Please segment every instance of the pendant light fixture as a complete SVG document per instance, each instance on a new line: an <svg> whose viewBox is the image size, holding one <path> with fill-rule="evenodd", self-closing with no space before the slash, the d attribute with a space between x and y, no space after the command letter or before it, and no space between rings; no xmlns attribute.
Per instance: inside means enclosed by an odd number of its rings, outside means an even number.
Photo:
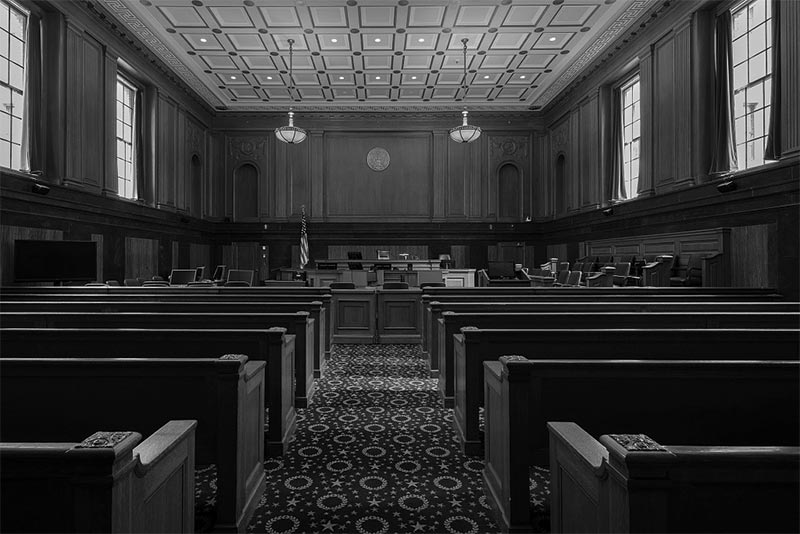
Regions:
<svg viewBox="0 0 800 534"><path fill-rule="evenodd" d="M283 126L275 129L275 134L278 140L290 144L296 144L300 143L306 139L307 135L306 131L300 128L294 126L293 119L294 114L290 106L288 113L289 121L287 126ZM294 88L293 83L293 49L294 39L288 39L289 49L289 81L288 90L290 98L294 99L292 92ZM298 99L300 94L298 90Z"/></svg>
<svg viewBox="0 0 800 534"><path fill-rule="evenodd" d="M454 127L449 132L450 138L454 141L461 143L468 143L474 141L480 137L481 133L481 128L473 125L468 125L467 118L468 113L465 107L462 113L462 117L463 121L461 126ZM467 69L466 64L467 46L468 38L460 39L463 44L463 74L462 87L463 91L462 98L466 98L467 86Z"/></svg>

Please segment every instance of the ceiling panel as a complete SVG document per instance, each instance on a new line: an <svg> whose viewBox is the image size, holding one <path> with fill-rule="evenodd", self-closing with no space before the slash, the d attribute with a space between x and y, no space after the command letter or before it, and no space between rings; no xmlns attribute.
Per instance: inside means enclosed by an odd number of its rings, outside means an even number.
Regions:
<svg viewBox="0 0 800 534"><path fill-rule="evenodd" d="M623 33L665 0L212 0L156 0L96 0L103 10L139 39L211 107L220 110L247 110L284 111L289 100L297 110L368 109L374 99L383 111L397 103L397 109L460 109L464 97L472 110L540 108L555 97ZM294 84L299 88L289 95L288 39L294 40L293 53ZM468 94L463 95L463 39L467 39Z"/></svg>

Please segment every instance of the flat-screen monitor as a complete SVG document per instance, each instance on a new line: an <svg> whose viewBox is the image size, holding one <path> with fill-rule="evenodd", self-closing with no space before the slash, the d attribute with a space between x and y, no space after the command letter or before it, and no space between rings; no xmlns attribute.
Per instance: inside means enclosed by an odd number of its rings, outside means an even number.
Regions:
<svg viewBox="0 0 800 534"><path fill-rule="evenodd" d="M201 267L196 267L195 271L196 269L195 281L200 281L204 279L205 277L205 266L199 266Z"/></svg>
<svg viewBox="0 0 800 534"><path fill-rule="evenodd" d="M251 285L253 284L254 270L243 270L232 269L228 271L227 282L236 281L244 281Z"/></svg>
<svg viewBox="0 0 800 534"><path fill-rule="evenodd" d="M97 254L96 241L30 240L15 240L14 247L14 264L15 282L46 282L95 281L97 277Z"/></svg>
<svg viewBox="0 0 800 534"><path fill-rule="evenodd" d="M196 269L172 269L170 277L170 285L185 285L191 282L195 281L196 273Z"/></svg>
<svg viewBox="0 0 800 534"><path fill-rule="evenodd" d="M515 277L514 261L488 261L488 267L487 274L490 279L513 278Z"/></svg>
<svg viewBox="0 0 800 534"><path fill-rule="evenodd" d="M213 275L212 280L223 280L224 278L223 279L225 272L226 265L217 265L214 271Z"/></svg>

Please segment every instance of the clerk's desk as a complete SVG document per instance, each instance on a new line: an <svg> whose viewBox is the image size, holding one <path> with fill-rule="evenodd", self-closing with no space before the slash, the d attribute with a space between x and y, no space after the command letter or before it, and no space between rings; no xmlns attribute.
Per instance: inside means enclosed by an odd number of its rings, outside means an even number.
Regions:
<svg viewBox="0 0 800 534"><path fill-rule="evenodd" d="M406 282L411 287L418 287L425 282L443 282L446 286L457 287L475 287L475 269L423 269L409 270L404 268L388 270L380 269L373 272L365 269L358 269L352 270L345 268L343 269L320 269L306 270L308 285L314 287L322 287L327 286L334 282L352 282L356 287L379 286L388 281ZM349 263L368 263L360 259ZM439 261L434 261L437 268ZM319 263L325 263L321 259Z"/></svg>

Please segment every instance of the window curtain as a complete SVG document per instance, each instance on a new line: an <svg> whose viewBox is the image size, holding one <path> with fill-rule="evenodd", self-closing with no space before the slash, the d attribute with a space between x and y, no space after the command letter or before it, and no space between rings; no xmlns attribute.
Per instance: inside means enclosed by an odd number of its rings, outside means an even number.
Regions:
<svg viewBox="0 0 800 534"><path fill-rule="evenodd" d="M781 102L781 72L780 31L780 15L781 1L777 0L768 0L771 2L772 14L771 27L772 25L772 47L771 54L772 62L771 103L769 124L765 154L765 159L770 160L776 160L780 159L782 149L781 145L780 126L780 119L782 111Z"/></svg>
<svg viewBox="0 0 800 534"><path fill-rule="evenodd" d="M609 162L609 167L610 185L611 189L609 198L613 200L624 200L628 198L625 188L623 172L623 138L622 125L623 119L621 101L621 93L619 89L613 89L611 99L611 148Z"/></svg>
<svg viewBox="0 0 800 534"><path fill-rule="evenodd" d="M144 97L142 90L136 89L134 97L134 109L133 132L134 175L133 179L134 185L133 198L140 199L140 193L145 191L145 165L144 134L143 105Z"/></svg>
<svg viewBox="0 0 800 534"><path fill-rule="evenodd" d="M25 85L23 99L23 119L20 163L22 171L41 171L43 167L43 149L42 98L42 49L40 25L40 17L32 13L28 17L25 74Z"/></svg>
<svg viewBox="0 0 800 534"><path fill-rule="evenodd" d="M733 115L732 81L733 77L732 58L732 19L730 11L726 10L717 17L715 32L715 107L714 111L715 119L715 139L710 174L716 174L738 169Z"/></svg>

